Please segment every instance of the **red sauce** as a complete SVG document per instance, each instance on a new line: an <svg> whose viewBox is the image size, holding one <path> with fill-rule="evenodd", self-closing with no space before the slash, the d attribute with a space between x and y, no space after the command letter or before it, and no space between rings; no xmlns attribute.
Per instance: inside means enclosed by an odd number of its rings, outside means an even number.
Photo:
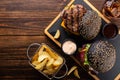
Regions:
<svg viewBox="0 0 120 80"><path fill-rule="evenodd" d="M117 34L117 26L112 24L109 24L105 26L103 31L103 35L108 38L112 38L116 36Z"/></svg>

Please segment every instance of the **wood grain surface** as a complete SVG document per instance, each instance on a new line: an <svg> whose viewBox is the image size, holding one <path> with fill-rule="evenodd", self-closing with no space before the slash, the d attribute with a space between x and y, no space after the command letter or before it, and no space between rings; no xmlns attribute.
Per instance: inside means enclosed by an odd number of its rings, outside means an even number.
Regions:
<svg viewBox="0 0 120 80"><path fill-rule="evenodd" d="M8 79L15 80L48 80L44 76L37 71L28 64L28 59L26 55L26 51L28 46L32 43L36 42L37 43L45 43L49 45L52 48L63 56L64 56L67 62L68 68L70 68L74 65L76 65L78 66L70 57L62 53L61 49L53 42L44 34L44 30L48 25L58 14L70 0L0 0L0 80L10 80ZM94 79L85 72L85 71L80 68L79 69L79 73L81 77L81 80L92 80ZM90 0L91 3L99 10L101 10L102 4L105 1L103 0ZM69 76L67 76L60 80L77 80L77 78L72 74ZM30 52L32 53L34 52L36 48L35 48ZM72 63L74 64L69 64Z"/></svg>

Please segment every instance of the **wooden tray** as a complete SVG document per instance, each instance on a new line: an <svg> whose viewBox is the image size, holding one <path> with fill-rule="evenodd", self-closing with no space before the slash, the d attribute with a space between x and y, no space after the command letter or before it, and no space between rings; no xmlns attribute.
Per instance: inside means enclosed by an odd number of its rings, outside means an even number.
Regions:
<svg viewBox="0 0 120 80"><path fill-rule="evenodd" d="M81 46L82 44L89 43L88 42L82 40L80 41L79 39L79 42L77 38L76 40L75 38L68 35L61 26L61 23L62 21L60 17L60 12L57 17L51 22L45 30L45 34L54 42L60 47L61 47L61 44L65 39L70 38L74 39L77 43L78 44ZM118 35L118 37L114 39L108 40L109 42L110 42L115 46L117 54L115 55L117 55L117 59L114 67L109 71L105 73L99 73L96 75L91 74L93 73L87 72L96 80L119 80L120 78L120 73L119 75L120 71L120 66L119 62L120 64L120 58L119 60L120 54L120 45L119 47L120 43L119 41L120 39L120 35ZM102 23L101 27L107 23L110 23L110 21L101 14L88 0L71 0L69 3L69 4L63 9L68 8L73 4L81 4L87 8L87 9L91 9L97 12L102 19ZM59 39L57 40L53 38L54 35L57 29L59 29L61 33L61 35ZM103 38L101 34L99 32L99 35L93 40L89 42L90 43L95 41L98 40L106 40L108 39ZM84 67L81 66L80 62L76 59L74 55L71 55L73 56L69 56L78 64L85 70Z"/></svg>

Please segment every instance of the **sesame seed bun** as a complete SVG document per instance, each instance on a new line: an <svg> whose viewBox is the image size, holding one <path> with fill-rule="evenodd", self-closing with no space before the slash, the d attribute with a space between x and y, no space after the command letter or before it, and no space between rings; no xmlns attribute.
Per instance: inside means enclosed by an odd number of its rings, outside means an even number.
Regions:
<svg viewBox="0 0 120 80"><path fill-rule="evenodd" d="M115 48L112 44L107 41L103 41L99 40L101 41L97 41L90 46L92 47L89 48L87 56L88 56L89 65L94 69L99 72L103 72L102 73L109 71L114 65L116 60L116 52Z"/></svg>

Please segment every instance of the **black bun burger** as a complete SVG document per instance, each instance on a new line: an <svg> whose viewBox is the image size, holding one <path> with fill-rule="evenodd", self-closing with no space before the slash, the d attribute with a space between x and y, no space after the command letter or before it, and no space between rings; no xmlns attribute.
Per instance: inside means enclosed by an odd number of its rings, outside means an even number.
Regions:
<svg viewBox="0 0 120 80"><path fill-rule="evenodd" d="M95 71L104 73L105 72L109 71L114 65L116 60L116 51L113 45L110 43L106 41L100 41L102 40L98 41L97 41L90 45L91 44L88 44L84 45L80 51L79 50L80 61L84 66L87 65L88 65L94 69Z"/></svg>
<svg viewBox="0 0 120 80"><path fill-rule="evenodd" d="M101 19L95 11L91 10L87 10L83 5L77 4L78 5L73 5L69 8L63 11L62 14L62 21L63 19L61 26L66 30L71 33L75 35L81 35L84 39L89 40L91 40L95 38L98 34L100 30L101 24Z"/></svg>

